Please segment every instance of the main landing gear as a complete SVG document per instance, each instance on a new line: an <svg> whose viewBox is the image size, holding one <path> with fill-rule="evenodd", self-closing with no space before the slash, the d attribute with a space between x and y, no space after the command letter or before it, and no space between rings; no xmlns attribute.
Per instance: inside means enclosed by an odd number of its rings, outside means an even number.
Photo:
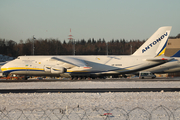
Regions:
<svg viewBox="0 0 180 120"><path fill-rule="evenodd" d="M81 77L74 76L69 79L71 80L85 80L98 79L105 79L104 75L103 77L83 77L85 76Z"/></svg>

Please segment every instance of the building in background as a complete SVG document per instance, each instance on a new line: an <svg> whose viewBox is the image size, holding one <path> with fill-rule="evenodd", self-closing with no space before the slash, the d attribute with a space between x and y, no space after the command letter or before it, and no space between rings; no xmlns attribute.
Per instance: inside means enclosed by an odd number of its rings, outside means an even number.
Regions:
<svg viewBox="0 0 180 120"><path fill-rule="evenodd" d="M173 56L176 52L180 50L180 38L175 38L173 39L169 39L167 45L165 53L165 56L169 56L167 57ZM176 72L178 73L168 73L168 76L180 76L180 72Z"/></svg>

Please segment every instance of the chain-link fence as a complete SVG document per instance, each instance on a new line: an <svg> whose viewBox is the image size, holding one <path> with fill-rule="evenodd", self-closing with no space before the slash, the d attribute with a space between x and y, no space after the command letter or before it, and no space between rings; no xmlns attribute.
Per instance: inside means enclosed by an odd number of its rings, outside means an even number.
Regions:
<svg viewBox="0 0 180 120"><path fill-rule="evenodd" d="M41 108L29 109L19 109L5 110L7 109L0 110L0 119L3 120L179 120L180 118L180 107L175 109L170 109L166 107L161 105L149 111L143 108L139 107L137 107L131 110L126 111L125 109L116 107L110 110L108 110L101 108L84 109L79 107L71 108L66 107L65 109L58 108L54 109L47 109L45 110Z"/></svg>

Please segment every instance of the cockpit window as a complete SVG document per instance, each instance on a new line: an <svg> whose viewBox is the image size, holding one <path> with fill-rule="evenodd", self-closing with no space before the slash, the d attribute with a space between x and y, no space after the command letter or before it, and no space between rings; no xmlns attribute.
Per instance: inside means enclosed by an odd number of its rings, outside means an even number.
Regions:
<svg viewBox="0 0 180 120"><path fill-rule="evenodd" d="M19 59L20 59L20 57L16 58Z"/></svg>

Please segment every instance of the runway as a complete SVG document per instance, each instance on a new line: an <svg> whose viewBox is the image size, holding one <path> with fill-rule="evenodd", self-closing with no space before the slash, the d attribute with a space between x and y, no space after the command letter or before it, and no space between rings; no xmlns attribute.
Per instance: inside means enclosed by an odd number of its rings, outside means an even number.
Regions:
<svg viewBox="0 0 180 120"><path fill-rule="evenodd" d="M12 80L1 80L0 83L0 93L46 93L50 92L55 93L75 93L79 92L80 93L84 92L89 93L95 93L102 92L100 93L107 92L171 92L180 91L180 82L179 78L167 79L169 78L162 78L158 79L107 79L87 80L76 80L76 81L65 79L61 80L57 79L39 80L35 80L33 79L24 81L20 80L16 81Z"/></svg>
<svg viewBox="0 0 180 120"><path fill-rule="evenodd" d="M96 89L0 89L0 93L100 93L117 92L179 92L180 90L180 88L106 88L108 89L104 88L98 88Z"/></svg>

